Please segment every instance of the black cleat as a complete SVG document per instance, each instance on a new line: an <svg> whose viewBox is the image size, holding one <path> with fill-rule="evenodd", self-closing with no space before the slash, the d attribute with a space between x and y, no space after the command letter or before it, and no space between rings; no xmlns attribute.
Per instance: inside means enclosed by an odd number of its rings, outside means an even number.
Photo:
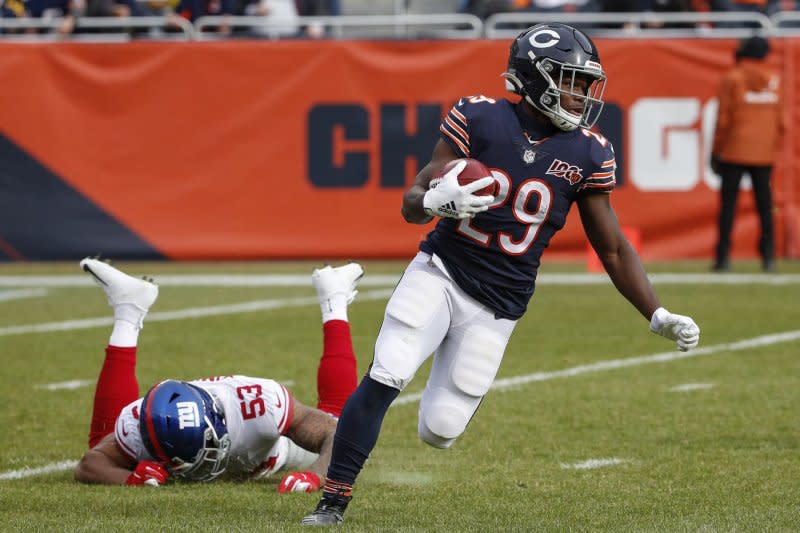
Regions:
<svg viewBox="0 0 800 533"><path fill-rule="evenodd" d="M343 520L343 515L346 508L351 499L351 496L337 496L325 494L320 500L314 512L308 515L302 519L301 524L308 526L316 526L320 527L333 526L340 524Z"/></svg>
<svg viewBox="0 0 800 533"><path fill-rule="evenodd" d="M730 263L726 260L721 261L717 261L712 265L711 270L713 272L726 272L730 271Z"/></svg>

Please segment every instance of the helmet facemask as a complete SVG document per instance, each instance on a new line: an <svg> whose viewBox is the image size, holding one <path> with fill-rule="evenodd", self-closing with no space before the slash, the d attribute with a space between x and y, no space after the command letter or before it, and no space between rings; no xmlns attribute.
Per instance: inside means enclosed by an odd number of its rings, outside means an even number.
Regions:
<svg viewBox="0 0 800 533"><path fill-rule="evenodd" d="M179 477L194 481L210 481L224 473L228 463L230 448L230 438L227 434L219 438L211 425L205 429L205 444L198 452L197 456L191 462L187 462L178 457L173 458L168 465L170 472Z"/></svg>
<svg viewBox="0 0 800 533"><path fill-rule="evenodd" d="M551 59L544 59L536 63L536 68L547 81L548 86L540 97L537 105L526 92L525 97L528 102L548 116L557 127L565 131L570 131L579 127L591 129L597 121L604 105L603 98L606 78L599 66L597 68L560 63ZM580 114L576 114L562 107L564 95L583 103ZM585 92L575 84L578 79L585 79L586 85Z"/></svg>

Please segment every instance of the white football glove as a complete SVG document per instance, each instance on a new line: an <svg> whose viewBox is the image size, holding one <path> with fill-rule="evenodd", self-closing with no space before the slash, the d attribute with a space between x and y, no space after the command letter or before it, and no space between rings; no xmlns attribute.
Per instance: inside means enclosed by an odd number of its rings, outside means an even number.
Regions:
<svg viewBox="0 0 800 533"><path fill-rule="evenodd" d="M478 180L463 186L459 184L457 177L467 164L462 160L442 177L431 183L432 187L425 194L423 200L423 206L427 215L460 219L473 217L478 213L485 211L494 200L494 196L477 196L473 193L492 184L494 178L490 176Z"/></svg>
<svg viewBox="0 0 800 533"><path fill-rule="evenodd" d="M671 340L677 341L677 346L680 351L687 351L697 346L700 336L700 329L691 317L671 313L661 306L653 313L650 324L650 330L653 332Z"/></svg>

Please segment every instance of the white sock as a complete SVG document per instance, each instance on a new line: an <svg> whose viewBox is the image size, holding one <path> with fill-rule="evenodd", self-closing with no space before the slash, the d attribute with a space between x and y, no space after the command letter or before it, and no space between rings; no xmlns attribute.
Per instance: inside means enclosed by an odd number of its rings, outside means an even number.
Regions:
<svg viewBox="0 0 800 533"><path fill-rule="evenodd" d="M339 320L348 321L347 310L348 305L347 300L347 296L344 294L334 294L327 300L320 303L323 323L324 323L330 320Z"/></svg>
<svg viewBox="0 0 800 533"><path fill-rule="evenodd" d="M109 343L110 345L120 347L132 347L137 345L139 332L143 327L143 321L147 311L143 311L138 307L131 304L120 304L114 307L114 325Z"/></svg>
<svg viewBox="0 0 800 533"><path fill-rule="evenodd" d="M136 326L138 329L142 329L143 325L143 321L147 313L136 305L128 303L124 303L114 306L114 316L115 320L120 320L129 322Z"/></svg>
<svg viewBox="0 0 800 533"><path fill-rule="evenodd" d="M109 345L117 347L135 347L138 341L138 337L140 329L134 324L128 321L116 319L113 328L109 342Z"/></svg>

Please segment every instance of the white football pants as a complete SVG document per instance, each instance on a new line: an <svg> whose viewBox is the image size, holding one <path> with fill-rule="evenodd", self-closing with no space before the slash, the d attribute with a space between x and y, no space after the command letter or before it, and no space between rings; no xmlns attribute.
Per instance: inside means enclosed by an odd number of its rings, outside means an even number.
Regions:
<svg viewBox="0 0 800 533"><path fill-rule="evenodd" d="M402 391L426 359L435 352L431 372L420 403L418 431L421 439L434 447L447 448L462 434L494 380L506 346L516 324L513 320L494 318L494 312L468 295L451 280L439 258L420 252L409 265L389 301L376 343L374 358L369 374L372 379Z"/></svg>

